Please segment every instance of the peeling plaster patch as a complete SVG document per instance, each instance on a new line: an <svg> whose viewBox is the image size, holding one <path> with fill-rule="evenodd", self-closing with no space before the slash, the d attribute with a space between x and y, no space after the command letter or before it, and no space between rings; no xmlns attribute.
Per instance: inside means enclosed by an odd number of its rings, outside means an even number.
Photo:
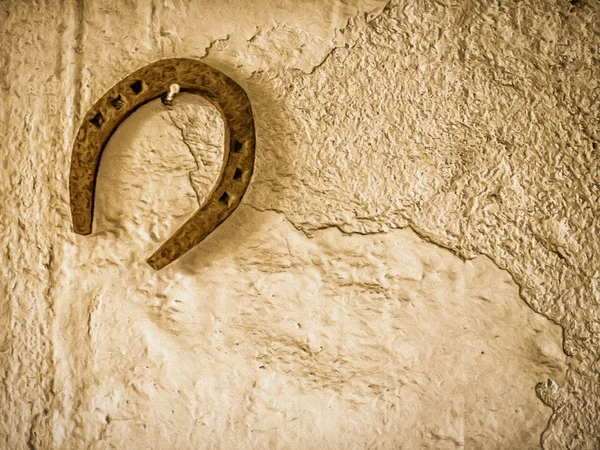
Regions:
<svg viewBox="0 0 600 450"><path fill-rule="evenodd" d="M325 61L334 49L341 47L349 47L358 36L353 30L353 21L360 17L370 22L380 15L388 3L388 0L374 0L362 2L346 2L321 5L332 20L327 27L327 33L315 23L308 25L294 20L294 13L282 21L268 28L258 28L255 33L243 40L227 37L227 44L213 50L214 40L207 49L207 61L218 64L224 60L234 60L238 75L243 74L248 77L255 73L274 68L277 63L288 69L299 70L307 74L311 73Z"/></svg>
<svg viewBox="0 0 600 450"><path fill-rule="evenodd" d="M158 277L126 257L127 272L102 262L116 257L111 248L78 275L92 281L98 277L112 280L103 297L104 310L96 312L92 339L99 383L88 392L99 415L114 417L105 432L106 443L119 447L133 441L138 448L170 442L181 448L237 442L244 436L258 446L293 444L302 447L340 448L352 441L355 445L432 447L437 448L488 448L497 441L510 448L535 448L551 412L536 397L533 387L537 382L551 378L562 384L565 370L560 328L530 310L520 299L512 278L483 256L467 263L434 245L426 243L409 230L397 230L386 234L345 236L335 229L321 230L311 240L293 228L279 213L260 213L242 206L201 248L183 257L177 269ZM114 338L115 329L126 331L127 340Z"/></svg>

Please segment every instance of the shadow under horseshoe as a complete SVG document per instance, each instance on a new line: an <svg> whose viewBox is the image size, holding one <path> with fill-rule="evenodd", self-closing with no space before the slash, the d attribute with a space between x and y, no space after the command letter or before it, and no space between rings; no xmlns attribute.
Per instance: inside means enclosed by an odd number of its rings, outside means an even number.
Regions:
<svg viewBox="0 0 600 450"><path fill-rule="evenodd" d="M201 207L165 242L147 259L148 264L157 271L181 256L204 239L237 208L249 184L253 172L255 155L255 127L250 102L246 93L237 83L219 71L196 60L180 58L158 60L134 72L115 85L88 111L78 131L73 148L70 173L70 202L74 233L85 235L92 234L95 186L101 156L105 146L118 126L139 107L157 98L162 98L164 104L168 106L176 92L186 92L202 96L214 105L221 115L225 126L224 141L224 161L216 184Z"/></svg>

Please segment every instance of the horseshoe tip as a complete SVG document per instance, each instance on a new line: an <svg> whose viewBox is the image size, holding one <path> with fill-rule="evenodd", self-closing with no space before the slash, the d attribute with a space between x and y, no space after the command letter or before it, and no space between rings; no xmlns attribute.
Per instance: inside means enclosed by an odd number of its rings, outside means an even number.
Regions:
<svg viewBox="0 0 600 450"><path fill-rule="evenodd" d="M77 234L86 236L92 234L92 228L90 224L85 223L80 223L74 222L73 225L73 232Z"/></svg>

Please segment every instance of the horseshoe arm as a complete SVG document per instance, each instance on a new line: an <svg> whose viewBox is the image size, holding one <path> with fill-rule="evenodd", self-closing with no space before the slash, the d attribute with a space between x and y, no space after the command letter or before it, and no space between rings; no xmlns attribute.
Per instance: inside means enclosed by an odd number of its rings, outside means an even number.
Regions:
<svg viewBox="0 0 600 450"><path fill-rule="evenodd" d="M133 73L115 85L87 113L80 127L73 146L70 176L70 201L74 232L85 236L92 232L95 187L98 169L104 147L118 126L134 111L147 102L166 95L171 84L179 84L181 92L188 92L201 95L213 104L220 112L225 126L225 141L224 162L216 184L205 202L146 262L156 270L161 269L185 253L204 239L237 208L249 184L253 171L255 151L255 131L250 102L246 94L240 86L221 72L196 60L175 58L157 61Z"/></svg>

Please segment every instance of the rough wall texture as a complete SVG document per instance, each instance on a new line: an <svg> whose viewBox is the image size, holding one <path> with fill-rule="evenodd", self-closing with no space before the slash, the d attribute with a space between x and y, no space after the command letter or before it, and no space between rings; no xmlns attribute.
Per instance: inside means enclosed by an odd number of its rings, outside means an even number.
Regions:
<svg viewBox="0 0 600 450"><path fill-rule="evenodd" d="M264 2L0 2L1 140L0 277L0 448L316 448L499 448L600 449L600 277L599 208L600 4L591 1L473 2ZM253 183L239 210L199 247L174 265L156 274L143 261L197 207L218 172L222 132L215 111L192 96L179 96L172 112L153 102L132 115L110 140L100 169L95 234L86 238L71 234L67 184L71 146L80 118L103 92L128 73L156 59L173 56L203 58L235 79L248 91L257 121L257 164Z"/></svg>

